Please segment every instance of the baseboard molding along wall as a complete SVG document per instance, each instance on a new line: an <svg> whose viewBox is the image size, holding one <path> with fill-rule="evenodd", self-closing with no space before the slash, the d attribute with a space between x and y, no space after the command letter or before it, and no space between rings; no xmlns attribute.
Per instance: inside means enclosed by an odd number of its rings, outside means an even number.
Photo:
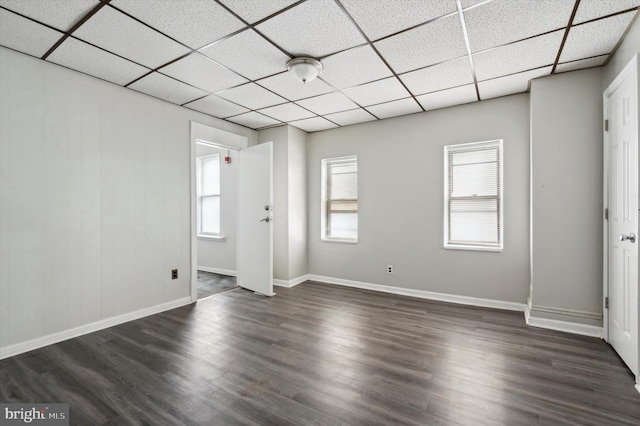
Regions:
<svg viewBox="0 0 640 426"><path fill-rule="evenodd" d="M592 337L603 338L603 330L602 325L594 325L602 322L602 315L595 313L569 310L565 309L549 307L532 306L530 302L526 305L525 314L526 323L530 326L572 333Z"/></svg>
<svg viewBox="0 0 640 426"><path fill-rule="evenodd" d="M295 286L308 280L309 280L309 275L306 274L288 281L287 280L273 279L273 285L290 288Z"/></svg>
<svg viewBox="0 0 640 426"><path fill-rule="evenodd" d="M5 347L0 349L0 360L66 340L77 337L124 323L180 307L191 303L191 297L185 297L180 299L146 308L136 311L101 320L74 328Z"/></svg>
<svg viewBox="0 0 640 426"><path fill-rule="evenodd" d="M237 276L237 271L230 270L224 269L207 267L201 266L197 266L197 270L207 272L213 273L230 276Z"/></svg>
<svg viewBox="0 0 640 426"><path fill-rule="evenodd" d="M456 295L419 290L375 284L330 277L310 274L307 280L331 284L376 291L419 298L460 304L522 312L525 311L525 303L510 302Z"/></svg>

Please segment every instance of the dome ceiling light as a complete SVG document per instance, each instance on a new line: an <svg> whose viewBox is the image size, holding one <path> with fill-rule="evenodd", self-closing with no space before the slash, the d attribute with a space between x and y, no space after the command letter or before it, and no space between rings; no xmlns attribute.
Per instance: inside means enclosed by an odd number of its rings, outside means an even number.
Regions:
<svg viewBox="0 0 640 426"><path fill-rule="evenodd" d="M297 80L306 83L315 79L323 70L323 66L320 60L308 57L299 57L291 59L287 63L287 68L294 76Z"/></svg>

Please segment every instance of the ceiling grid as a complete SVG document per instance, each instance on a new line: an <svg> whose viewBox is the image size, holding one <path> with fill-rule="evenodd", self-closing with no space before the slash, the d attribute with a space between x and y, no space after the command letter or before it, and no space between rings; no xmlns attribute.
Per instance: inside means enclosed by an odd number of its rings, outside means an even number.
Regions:
<svg viewBox="0 0 640 426"><path fill-rule="evenodd" d="M0 45L181 106L257 130L287 124L312 132L468 103L529 91L529 80L557 73L606 65L637 17L640 0L402 0L180 0L0 0ZM317 57L325 65L320 77L303 85L287 73L286 61L297 56Z"/></svg>

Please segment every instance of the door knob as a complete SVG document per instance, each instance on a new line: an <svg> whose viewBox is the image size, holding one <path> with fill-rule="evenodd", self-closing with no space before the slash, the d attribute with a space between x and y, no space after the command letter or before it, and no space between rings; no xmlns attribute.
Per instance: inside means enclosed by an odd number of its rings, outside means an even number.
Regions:
<svg viewBox="0 0 640 426"><path fill-rule="evenodd" d="M630 233L629 235L621 234L620 239L620 241L624 241L627 240L631 242L631 243L635 243L636 237L634 233Z"/></svg>
<svg viewBox="0 0 640 426"><path fill-rule="evenodd" d="M261 219L260 222L264 222L268 223L272 221L274 219L268 216L266 217Z"/></svg>

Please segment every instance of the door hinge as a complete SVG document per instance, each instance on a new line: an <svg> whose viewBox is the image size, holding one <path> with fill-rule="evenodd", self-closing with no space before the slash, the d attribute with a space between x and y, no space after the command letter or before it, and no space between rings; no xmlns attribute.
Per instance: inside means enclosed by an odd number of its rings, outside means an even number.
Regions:
<svg viewBox="0 0 640 426"><path fill-rule="evenodd" d="M609 297L605 297L605 309L609 309Z"/></svg>
<svg viewBox="0 0 640 426"><path fill-rule="evenodd" d="M608 208L605 208L604 216L605 220L608 220Z"/></svg>
<svg viewBox="0 0 640 426"><path fill-rule="evenodd" d="M608 131L608 119L605 119L604 124L604 130L607 131Z"/></svg>

